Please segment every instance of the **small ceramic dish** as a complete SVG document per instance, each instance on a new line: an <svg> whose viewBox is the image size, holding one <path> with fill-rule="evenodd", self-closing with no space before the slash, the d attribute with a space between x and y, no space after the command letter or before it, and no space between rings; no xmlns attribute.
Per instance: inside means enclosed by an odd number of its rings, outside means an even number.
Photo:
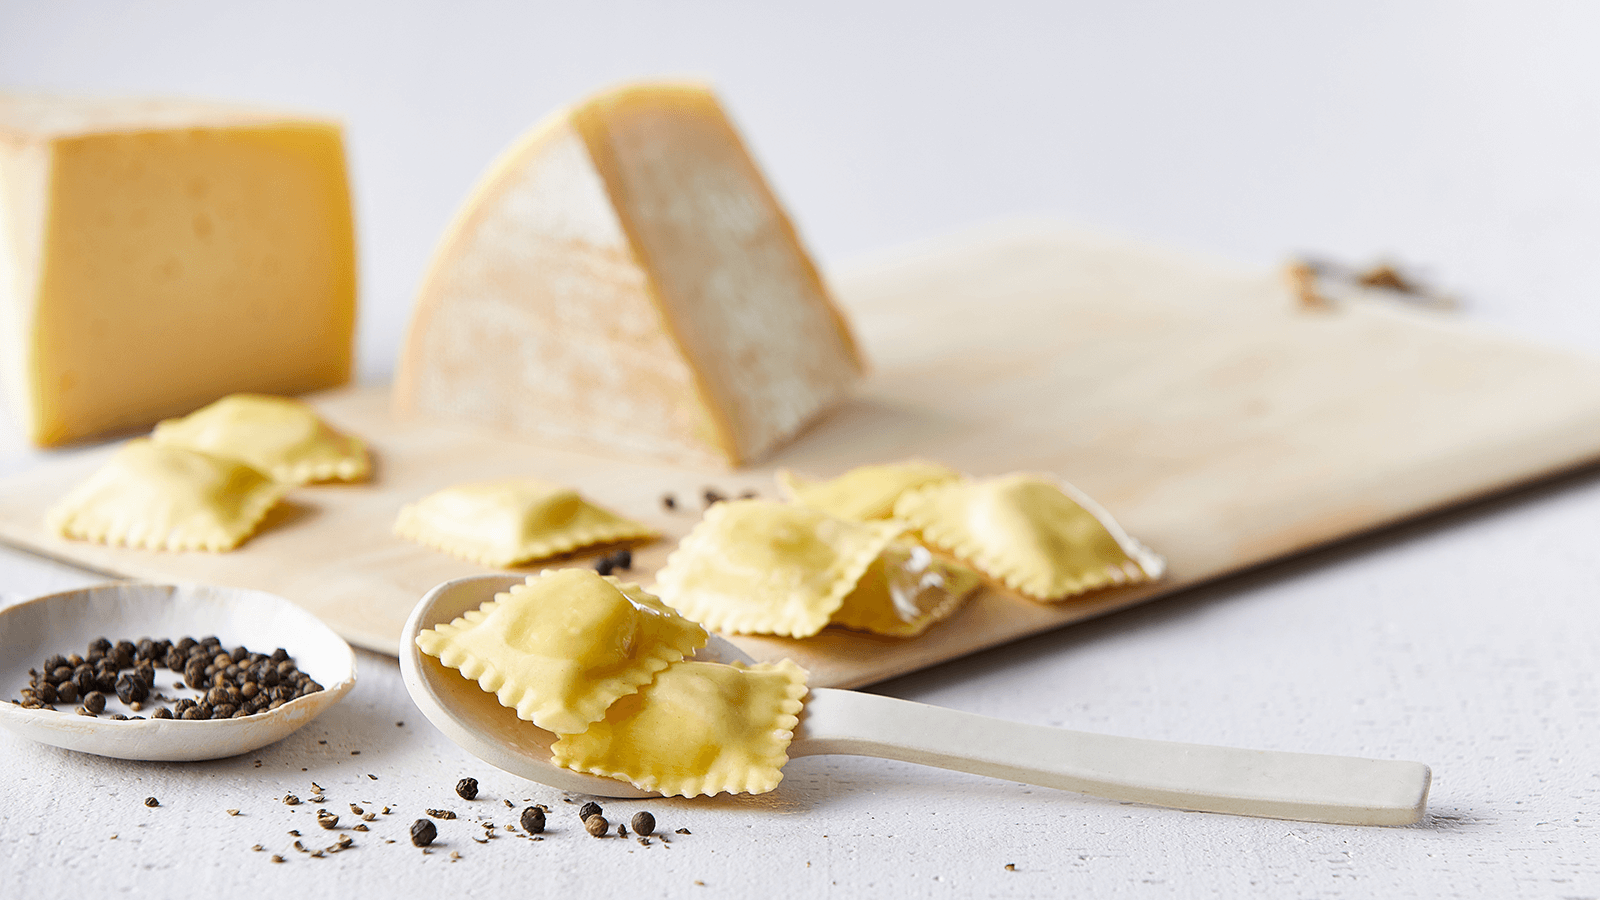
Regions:
<svg viewBox="0 0 1600 900"><path fill-rule="evenodd" d="M215 586L117 582L43 596L0 610L0 727L45 744L111 758L176 761L223 758L256 749L286 737L340 700L355 684L355 663L352 649L320 620L282 598L266 592ZM253 652L270 653L281 646L324 690L252 716L216 720L111 720L111 712L131 712L110 694L106 713L96 718L75 714L76 704L32 711L10 702L29 681L28 672L53 654L84 654L90 642L102 636L110 640L203 638L215 634L227 648L243 645ZM156 690L170 694L182 675L157 666ZM181 688L177 694L190 697L194 693Z"/></svg>

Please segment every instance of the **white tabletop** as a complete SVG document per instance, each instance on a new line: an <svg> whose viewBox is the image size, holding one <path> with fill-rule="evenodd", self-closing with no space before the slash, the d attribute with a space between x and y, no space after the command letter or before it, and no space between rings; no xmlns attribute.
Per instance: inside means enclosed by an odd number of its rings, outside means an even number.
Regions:
<svg viewBox="0 0 1600 900"><path fill-rule="evenodd" d="M590 839L560 793L490 769L445 740L411 706L393 660L363 653L355 692L300 733L247 757L204 764L132 764L58 751L0 733L7 809L0 821L0 893L8 897L292 891L303 897L525 893L537 896L1600 896L1600 665L1599 478L1591 471L876 687L883 693L1024 721L1145 737L1424 761L1435 768L1429 815L1402 829L1329 826L1152 809L863 758L796 759L778 790L761 798L607 803L607 815L652 809L671 843ZM657 72L714 79L814 248L827 266L989 218L1042 214L1269 266L1302 249L1359 262L1385 254L1413 264L1465 300L1464 316L1545 342L1600 355L1600 72L1591 49L1600 11L1568 5L1210 4L984 4L982 14L907 5L802 4L778 14L735 4L594 4L526 11L488 5L275 3L270 20L242 5L0 4L0 88L209 95L331 111L347 120L363 245L362 373L385 378L427 256L455 206L494 154L545 111L606 83ZM10 600L92 582L93 576L0 548L0 593ZM278 802L317 781L356 846L323 859L293 851L293 828L309 850L332 844L309 808ZM516 822L504 800L550 804L552 831L538 844L509 834L480 845L481 821ZM405 828L429 807L458 811L428 856L405 843ZM0 435L0 475L39 463L11 429ZM351 833L349 804L393 812ZM464 775L483 784L469 804L451 791Z"/></svg>

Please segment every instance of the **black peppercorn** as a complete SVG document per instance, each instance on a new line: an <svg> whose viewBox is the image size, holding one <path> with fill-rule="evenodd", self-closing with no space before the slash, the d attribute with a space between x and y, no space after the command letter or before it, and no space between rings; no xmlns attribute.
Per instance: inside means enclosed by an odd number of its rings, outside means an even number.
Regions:
<svg viewBox="0 0 1600 900"><path fill-rule="evenodd" d="M578 814L581 821L587 820L590 816L597 815L602 813L602 809L600 805L591 801L585 803L581 806Z"/></svg>
<svg viewBox="0 0 1600 900"><path fill-rule="evenodd" d="M596 561L595 565L595 569L598 574L602 576L608 576L613 574L614 569L614 565L611 557L605 556Z"/></svg>
<svg viewBox="0 0 1600 900"><path fill-rule="evenodd" d="M475 778L468 777L459 780L455 788L456 793L463 799L468 800L474 800L478 794L479 786Z"/></svg>
<svg viewBox="0 0 1600 900"><path fill-rule="evenodd" d="M83 697L83 707L94 714L98 714L104 711L106 703L106 699L104 695L98 691L91 691Z"/></svg>
<svg viewBox="0 0 1600 900"><path fill-rule="evenodd" d="M58 702L67 703L71 703L76 702L79 694L76 684L69 680L60 683L56 688Z"/></svg>
<svg viewBox="0 0 1600 900"><path fill-rule="evenodd" d="M538 834L543 832L545 827L545 818L544 811L536 806L530 806L523 811L520 818L521 825L526 832L532 834Z"/></svg>
<svg viewBox="0 0 1600 900"><path fill-rule="evenodd" d="M437 836L436 826L428 819L418 819L410 826L410 838L414 846L425 847L432 843Z"/></svg>
<svg viewBox="0 0 1600 900"><path fill-rule="evenodd" d="M634 832L639 835L646 836L651 835L654 831L656 823L652 813L645 811L640 811L633 816L631 820L631 825Z"/></svg>
<svg viewBox="0 0 1600 900"><path fill-rule="evenodd" d="M115 690L118 697L125 703L141 702L148 697L149 690L146 684L138 677L128 674L124 674L115 682Z"/></svg>
<svg viewBox="0 0 1600 900"><path fill-rule="evenodd" d="M613 561L616 568L624 570L631 570L633 562L632 553L630 549L622 549L615 552L612 556Z"/></svg>

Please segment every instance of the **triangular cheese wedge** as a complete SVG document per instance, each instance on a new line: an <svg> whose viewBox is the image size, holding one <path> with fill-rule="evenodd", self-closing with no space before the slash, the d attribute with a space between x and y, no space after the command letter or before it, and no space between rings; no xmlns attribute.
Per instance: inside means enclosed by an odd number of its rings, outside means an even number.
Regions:
<svg viewBox="0 0 1600 900"><path fill-rule="evenodd" d="M556 113L519 140L487 173L441 243L421 291L397 369L395 402L400 413L470 423L551 443L689 463L738 465L761 458L782 445L847 393L863 369L853 338L793 227L710 90L694 84L643 84L614 89Z"/></svg>

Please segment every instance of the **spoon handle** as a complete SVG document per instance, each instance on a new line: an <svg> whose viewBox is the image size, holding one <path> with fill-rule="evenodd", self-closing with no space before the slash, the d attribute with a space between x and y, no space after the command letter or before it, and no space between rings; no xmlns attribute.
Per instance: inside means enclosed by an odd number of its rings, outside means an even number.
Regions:
<svg viewBox="0 0 1600 900"><path fill-rule="evenodd" d="M1422 763L1230 748L1095 734L1006 721L878 695L824 688L810 692L790 755L841 754L880 757L1089 794L1098 797L1190 810L1353 825L1405 825L1419 820L1425 807L1432 772Z"/></svg>

